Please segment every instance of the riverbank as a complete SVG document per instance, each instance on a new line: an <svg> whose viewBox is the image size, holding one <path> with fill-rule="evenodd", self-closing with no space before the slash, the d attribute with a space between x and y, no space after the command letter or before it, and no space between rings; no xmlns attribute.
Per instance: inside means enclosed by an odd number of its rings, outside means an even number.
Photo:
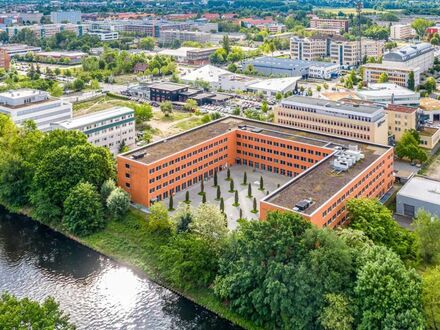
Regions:
<svg viewBox="0 0 440 330"><path fill-rule="evenodd" d="M86 237L81 238L73 236L57 226L47 224L32 216L32 211L28 209L23 210L6 208L12 212L24 214L58 232L120 263L134 268L143 272L151 280L186 298L225 319L246 329L261 329L251 322L232 312L220 301L219 301L210 288L195 290L187 290L170 286L157 270L158 259L157 254L159 247L166 243L166 237L157 233L152 233L147 229L146 214L132 208L121 221L111 221L103 231Z"/></svg>

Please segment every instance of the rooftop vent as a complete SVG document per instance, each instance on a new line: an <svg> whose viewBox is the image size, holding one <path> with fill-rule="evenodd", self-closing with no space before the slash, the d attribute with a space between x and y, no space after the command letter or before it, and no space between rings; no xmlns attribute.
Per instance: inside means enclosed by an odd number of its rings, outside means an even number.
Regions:
<svg viewBox="0 0 440 330"><path fill-rule="evenodd" d="M351 145L348 150L338 150L335 154L335 158L333 161L333 168L337 171L342 172L346 171L354 165L359 161L365 157L363 153L357 149L357 146Z"/></svg>
<svg viewBox="0 0 440 330"><path fill-rule="evenodd" d="M312 199L310 197L309 199L305 199L300 201L296 203L294 208L293 209L294 211L298 211L300 212L304 211L309 208L312 203Z"/></svg>
<svg viewBox="0 0 440 330"><path fill-rule="evenodd" d="M142 158L147 154L144 152L137 152L139 153L134 153L132 156L133 159L138 159Z"/></svg>

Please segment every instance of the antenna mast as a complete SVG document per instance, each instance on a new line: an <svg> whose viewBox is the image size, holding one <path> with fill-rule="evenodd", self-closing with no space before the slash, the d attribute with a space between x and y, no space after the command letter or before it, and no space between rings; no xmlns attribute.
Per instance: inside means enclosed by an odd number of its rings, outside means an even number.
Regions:
<svg viewBox="0 0 440 330"><path fill-rule="evenodd" d="M358 65L361 65L363 59L362 52L362 41L361 22L361 16L363 5L362 0L357 0L356 3L356 8L358 19L358 42L359 54Z"/></svg>

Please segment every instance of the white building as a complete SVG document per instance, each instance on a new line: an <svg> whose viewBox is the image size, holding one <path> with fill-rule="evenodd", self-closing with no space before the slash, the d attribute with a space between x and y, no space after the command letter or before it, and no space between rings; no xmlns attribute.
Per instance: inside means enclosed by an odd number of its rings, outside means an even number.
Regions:
<svg viewBox="0 0 440 330"><path fill-rule="evenodd" d="M36 124L38 129L45 131L50 129L50 123L57 121L66 120L72 118L72 104L62 100L51 97L48 92L30 89L20 89L17 90L0 93L0 113L8 114L17 125L21 124L27 120L33 120Z"/></svg>
<svg viewBox="0 0 440 330"><path fill-rule="evenodd" d="M392 68L398 67L399 68L403 67L408 69L419 68L422 73L427 71L433 66L434 60L434 48L431 44L427 43L420 43L416 44L404 46L386 53L383 57L382 64L387 67Z"/></svg>
<svg viewBox="0 0 440 330"><path fill-rule="evenodd" d="M411 26L410 24L395 24L390 27L390 38L394 40L404 40L413 38L416 35L414 30Z"/></svg>
<svg viewBox="0 0 440 330"><path fill-rule="evenodd" d="M292 92L296 89L297 83L302 77L287 77L285 78L281 78L267 79L247 86L247 90L258 93L259 92L264 94L268 97L274 96L278 93L284 94L288 92Z"/></svg>
<svg viewBox="0 0 440 330"><path fill-rule="evenodd" d="M219 77L226 74L230 74L230 72L221 68L215 66L209 65L205 65L186 74L181 77L181 80L186 83L193 83L197 81L204 81L209 83L212 88L220 88L219 83Z"/></svg>
<svg viewBox="0 0 440 330"><path fill-rule="evenodd" d="M418 106L420 103L420 93L411 90L393 83L372 83L368 85L368 89L362 89L357 91L356 94L360 99L367 101L384 105L393 104L399 105Z"/></svg>
<svg viewBox="0 0 440 330"><path fill-rule="evenodd" d="M56 23L55 24L67 22L77 24L75 23L81 22L81 12L79 11L53 11L50 16L51 18L52 23Z"/></svg>
<svg viewBox="0 0 440 330"><path fill-rule="evenodd" d="M117 154L119 151L122 143L129 147L135 144L135 123L134 110L126 107L115 107L108 110L98 112L51 124L51 129L78 130L86 134L89 142L95 145L109 148L113 154Z"/></svg>
<svg viewBox="0 0 440 330"><path fill-rule="evenodd" d="M86 33L90 35L98 36L101 41L109 41L118 40L119 38L119 33L116 31L98 30L90 30Z"/></svg>

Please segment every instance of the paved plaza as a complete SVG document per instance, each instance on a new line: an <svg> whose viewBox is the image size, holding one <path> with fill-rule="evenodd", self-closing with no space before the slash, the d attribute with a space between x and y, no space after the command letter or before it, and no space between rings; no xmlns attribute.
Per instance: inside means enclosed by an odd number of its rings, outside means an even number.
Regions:
<svg viewBox="0 0 440 330"><path fill-rule="evenodd" d="M226 181L227 173L227 169L218 173L218 183L220 187L221 195L224 199L225 213L227 216L229 229L236 229L238 220L241 208L244 219L259 219L259 213L253 213L253 196L257 201L257 207L259 207L259 202L268 192L270 193L277 189L278 185L283 185L292 178L260 170L258 171L252 168L240 165L235 165L230 167L231 177L234 181L234 189L238 191L239 201L239 206L234 206L235 196L235 192L229 192L230 188L230 181ZM189 191L191 204L192 206L197 207L202 201L202 196L199 195L201 188L201 184L197 183L186 190L176 193L173 197L174 208L177 208L178 204L185 201L186 191ZM204 190L206 194L206 199L208 203L212 203L219 206L221 201L216 201L217 188L213 186L214 182L214 178L210 178L204 182ZM247 197L248 193L248 184L242 185L244 173L247 172L247 183L250 183L252 187L252 198ZM264 191L259 190L261 176L263 176L264 187ZM164 202L167 207L169 204L169 199L165 199Z"/></svg>

